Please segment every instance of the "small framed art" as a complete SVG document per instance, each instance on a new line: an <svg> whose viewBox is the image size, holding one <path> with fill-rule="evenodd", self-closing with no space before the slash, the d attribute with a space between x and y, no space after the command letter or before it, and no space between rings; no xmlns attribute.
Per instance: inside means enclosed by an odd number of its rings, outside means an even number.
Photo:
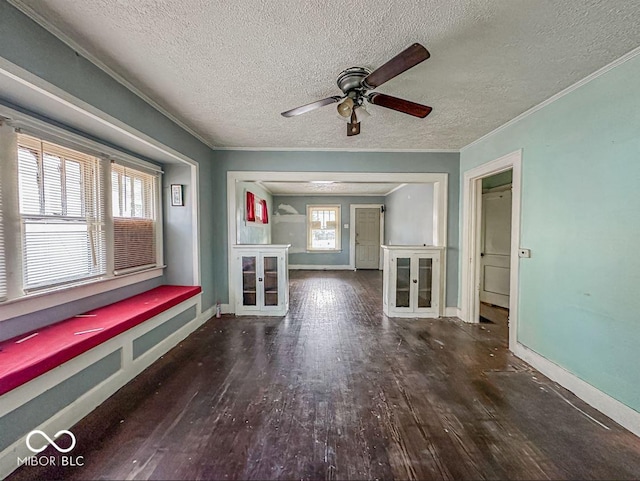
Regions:
<svg viewBox="0 0 640 481"><path fill-rule="evenodd" d="M171 184L171 206L184 206L183 188L183 184Z"/></svg>

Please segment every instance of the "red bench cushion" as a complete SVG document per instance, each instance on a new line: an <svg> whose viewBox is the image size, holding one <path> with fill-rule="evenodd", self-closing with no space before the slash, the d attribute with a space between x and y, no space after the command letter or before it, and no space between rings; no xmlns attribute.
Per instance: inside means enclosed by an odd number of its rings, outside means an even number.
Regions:
<svg viewBox="0 0 640 481"><path fill-rule="evenodd" d="M60 322L35 331L0 343L0 395L5 393L23 384L104 342L186 300L201 292L201 286L174 286L164 285L115 303ZM36 336L28 337L36 332Z"/></svg>

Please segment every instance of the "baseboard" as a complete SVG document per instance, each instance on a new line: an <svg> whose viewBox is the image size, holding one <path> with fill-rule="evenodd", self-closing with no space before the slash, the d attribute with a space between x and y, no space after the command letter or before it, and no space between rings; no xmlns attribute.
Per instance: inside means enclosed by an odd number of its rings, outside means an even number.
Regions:
<svg viewBox="0 0 640 481"><path fill-rule="evenodd" d="M625 428L640 437L640 413L579 378L577 376L518 342L513 351L515 355L522 359L549 378L575 394L575 395Z"/></svg>
<svg viewBox="0 0 640 481"><path fill-rule="evenodd" d="M444 316L447 317L452 317L461 318L461 312L460 308L453 306L455 307L445 307Z"/></svg>
<svg viewBox="0 0 640 481"><path fill-rule="evenodd" d="M199 314L198 319L198 323L202 324L209 320L210 318L215 316L215 306L213 306ZM223 309L223 313L224 311L224 306L226 305L222 305Z"/></svg>
<svg viewBox="0 0 640 481"><path fill-rule="evenodd" d="M289 270L356 270L352 266L348 265L297 265L289 264Z"/></svg>

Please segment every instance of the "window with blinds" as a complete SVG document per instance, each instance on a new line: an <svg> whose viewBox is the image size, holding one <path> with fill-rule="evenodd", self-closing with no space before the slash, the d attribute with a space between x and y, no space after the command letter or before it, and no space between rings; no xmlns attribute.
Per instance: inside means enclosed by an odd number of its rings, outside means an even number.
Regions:
<svg viewBox="0 0 640 481"><path fill-rule="evenodd" d="M307 250L312 251L322 251L341 250L340 213L340 205L321 206L313 205L307 205Z"/></svg>
<svg viewBox="0 0 640 481"><path fill-rule="evenodd" d="M25 290L44 288L104 275L106 271L106 247L104 221L104 194L100 159L23 134L18 134L18 145L19 207L23 231L23 286Z"/></svg>
<svg viewBox="0 0 640 481"><path fill-rule="evenodd" d="M156 185L156 176L123 166L116 163L111 163L111 172L112 204L114 236L114 268L116 272L120 271L153 266L156 264L156 218L155 211Z"/></svg>

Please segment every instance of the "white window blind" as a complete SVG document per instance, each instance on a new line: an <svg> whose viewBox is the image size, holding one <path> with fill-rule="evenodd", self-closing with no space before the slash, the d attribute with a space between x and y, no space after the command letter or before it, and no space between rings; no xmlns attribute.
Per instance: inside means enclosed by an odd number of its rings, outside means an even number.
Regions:
<svg viewBox="0 0 640 481"><path fill-rule="evenodd" d="M111 163L112 207L114 227L114 268L116 272L136 268L148 267L156 264L156 215L155 211L156 185L156 176L114 163Z"/></svg>
<svg viewBox="0 0 640 481"><path fill-rule="evenodd" d="M103 275L106 271L106 247L104 223L104 194L100 159L23 134L18 134L19 207L23 229L23 274L25 290L43 288Z"/></svg>
<svg viewBox="0 0 640 481"><path fill-rule="evenodd" d="M2 202L3 198L2 193L2 184L0 181L0 301L6 299L7 295L7 289L6 266L5 260L6 256L4 238L3 208Z"/></svg>
<svg viewBox="0 0 640 481"><path fill-rule="evenodd" d="M307 208L307 225L308 229L307 238L307 250L341 250L340 229L340 205L326 206L315 206L309 205Z"/></svg>

